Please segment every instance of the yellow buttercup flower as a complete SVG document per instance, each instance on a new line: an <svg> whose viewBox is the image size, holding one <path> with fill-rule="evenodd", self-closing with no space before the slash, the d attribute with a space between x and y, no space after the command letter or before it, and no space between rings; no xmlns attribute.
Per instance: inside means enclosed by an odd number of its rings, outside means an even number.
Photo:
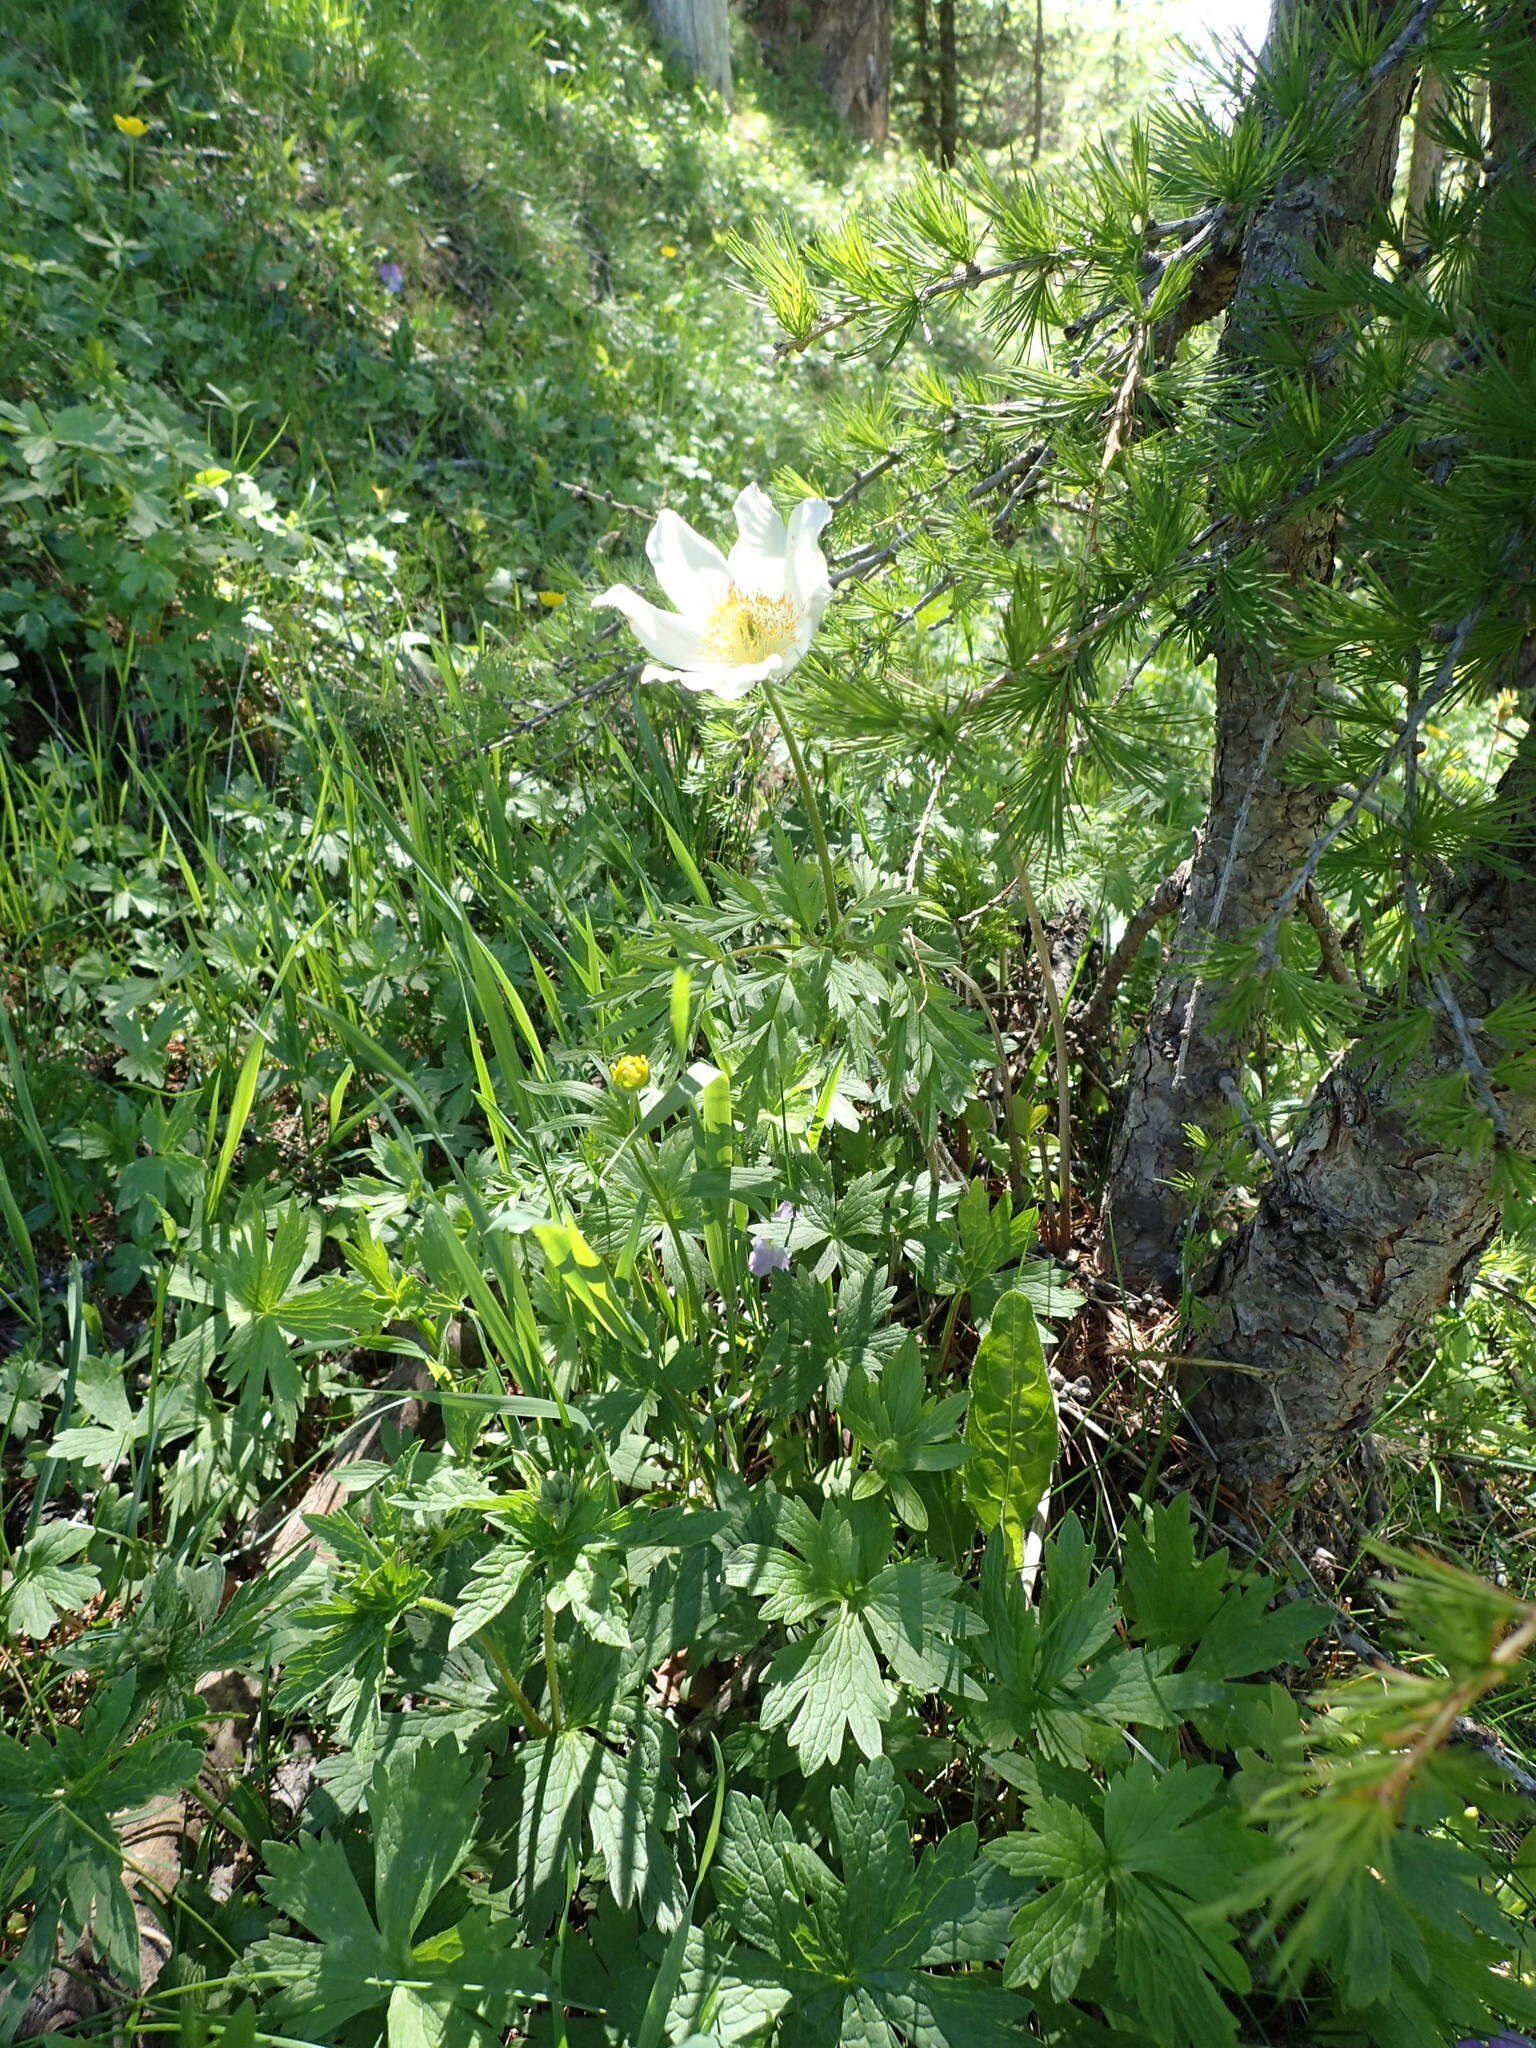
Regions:
<svg viewBox="0 0 1536 2048"><path fill-rule="evenodd" d="M662 244L660 252L665 259L674 259L678 255L678 250L676 246L671 244Z"/></svg>
<svg viewBox="0 0 1536 2048"><path fill-rule="evenodd" d="M610 1068L610 1078L614 1087L624 1092L637 1092L649 1082L651 1070L648 1059L643 1054L630 1054L619 1057Z"/></svg>
<svg viewBox="0 0 1536 2048"><path fill-rule="evenodd" d="M113 116L114 124L119 132L132 139L140 139L148 133L148 123L138 116L115 113Z"/></svg>
<svg viewBox="0 0 1536 2048"><path fill-rule="evenodd" d="M551 610L562 607L567 601L565 593L557 590L542 590L537 593L540 605Z"/></svg>

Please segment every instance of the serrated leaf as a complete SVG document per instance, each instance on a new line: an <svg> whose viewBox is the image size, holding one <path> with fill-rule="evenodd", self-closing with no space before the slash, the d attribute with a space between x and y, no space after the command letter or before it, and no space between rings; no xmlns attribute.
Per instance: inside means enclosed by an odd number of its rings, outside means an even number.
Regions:
<svg viewBox="0 0 1536 2048"><path fill-rule="evenodd" d="M764 1701L760 1720L767 1728L789 1723L787 1732L807 1773L838 1760L848 1735L869 1758L879 1755L882 1743L881 1725L890 1710L891 1699L866 1632L856 1617L845 1612L779 1652L769 1669L772 1687Z"/></svg>

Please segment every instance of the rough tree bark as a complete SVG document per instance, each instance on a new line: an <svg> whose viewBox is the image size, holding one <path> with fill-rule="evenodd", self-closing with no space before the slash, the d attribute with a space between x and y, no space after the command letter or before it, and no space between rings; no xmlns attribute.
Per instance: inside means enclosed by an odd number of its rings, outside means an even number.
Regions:
<svg viewBox="0 0 1536 2048"><path fill-rule="evenodd" d="M650 13L658 38L680 57L692 74L719 94L729 107L733 102L728 0L649 0Z"/></svg>
<svg viewBox="0 0 1536 2048"><path fill-rule="evenodd" d="M1443 146L1431 133L1435 116L1445 100L1445 83L1438 73L1426 70L1420 76L1414 108L1413 137L1409 168L1407 204L1410 221L1416 223L1422 218L1424 207L1436 190L1445 152Z"/></svg>
<svg viewBox="0 0 1536 2048"><path fill-rule="evenodd" d="M1325 1078L1293 1149L1266 1188L1252 1222L1226 1247L1206 1288L1202 1356L1232 1360L1240 1371L1208 1371L1189 1412L1226 1476L1273 1490L1287 1490L1336 1458L1366 1426L1406 1353L1471 1275L1499 1223L1494 1152L1448 1149L1428 1136L1415 1106L1438 1078L1468 1069L1469 1060L1442 999L1424 990L1436 1026L1425 1053L1401 1072L1387 1074L1365 1047L1358 1047ZM1498 1003L1536 994L1536 631L1529 630L1509 678L1531 722L1498 790L1510 822L1500 847L1507 873L1476 863L1438 894L1435 918L1456 933L1463 974L1454 992L1481 1059L1491 1066L1497 1049L1476 1027ZM1536 260L1527 232L1485 238L1479 299L1493 348L1506 318L1523 330ZM1496 76L1490 97L1490 156L1507 167L1521 164L1536 135L1536 113L1523 80ZM1536 1090L1527 1064L1524 1088L1492 1088L1507 1152L1536 1157ZM1508 21L1536 50L1536 0L1515 0Z"/></svg>
<svg viewBox="0 0 1536 2048"><path fill-rule="evenodd" d="M1252 1222L1224 1252L1204 1296L1210 1319L1197 1342L1202 1357L1232 1360L1239 1370L1210 1372L1192 1404L1191 1417L1229 1478L1286 1489L1334 1460L1366 1425L1406 1351L1471 1272L1498 1226L1492 1149L1471 1156L1428 1139L1414 1109L1426 1083L1466 1066L1450 1020L1437 1007L1434 1037L1423 1057L1391 1075L1359 1049L1326 1077L1293 1150L1268 1184ZM1457 993L1469 1022L1515 996L1536 992L1536 725L1533 721L1499 788L1514 820L1505 851L1515 863L1511 874L1474 867L1439 901L1438 915L1459 930L1466 976ZM1495 1090L1511 1150L1536 1155L1536 1091Z"/></svg>
<svg viewBox="0 0 1536 2048"><path fill-rule="evenodd" d="M925 153L934 154L937 148L937 122L931 33L928 0L914 0L914 32L918 55L917 62L919 105L919 145Z"/></svg>
<svg viewBox="0 0 1536 2048"><path fill-rule="evenodd" d="M1308 849L1329 808L1331 789L1291 780L1290 760L1312 729L1321 674L1317 667L1276 664L1262 650L1236 640L1217 648L1215 745L1210 799L1166 973L1129 1069L1125 1104L1111 1166L1108 1215L1115 1266L1132 1288L1177 1293L1188 1199L1176 1181L1196 1165L1185 1127L1217 1128L1231 1117L1225 1096L1242 1048L1213 1027L1219 994L1200 975L1201 954L1212 941L1234 938L1262 926ZM1220 352L1225 368L1259 388L1276 329L1295 335L1296 325L1276 304L1279 293L1295 296L1316 253L1349 260L1367 254L1372 216L1390 189L1413 67L1398 64L1376 83L1356 110L1351 138L1331 172L1292 175L1247 226ZM1293 584L1329 578L1333 566L1335 513L1325 508L1278 521L1267 537L1272 564ZM1315 348L1330 338L1332 323L1319 319L1306 332ZM1321 14L1342 12L1350 0L1311 0ZM1390 0L1372 0L1372 12L1384 22L1395 12ZM1278 34L1293 9L1281 4L1270 35Z"/></svg>
<svg viewBox="0 0 1536 2048"><path fill-rule="evenodd" d="M855 132L874 142L885 142L889 133L889 91L891 60L891 0L763 0L757 11L757 28L767 41L781 45L801 42L820 53L820 78L831 99Z"/></svg>
<svg viewBox="0 0 1536 2048"><path fill-rule="evenodd" d="M939 54L937 160L946 167L954 164L958 151L958 63L955 0L938 0Z"/></svg>

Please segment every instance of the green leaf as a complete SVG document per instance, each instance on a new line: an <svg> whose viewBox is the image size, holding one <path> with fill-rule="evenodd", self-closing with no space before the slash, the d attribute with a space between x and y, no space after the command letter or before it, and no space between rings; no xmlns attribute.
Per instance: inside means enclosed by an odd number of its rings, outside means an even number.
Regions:
<svg viewBox="0 0 1536 2048"><path fill-rule="evenodd" d="M443 1898L474 1841L482 1772L445 1742L417 1745L381 1760L372 1774L365 1800L374 1838L373 1908L371 1912L339 1837L325 1834L265 1845L268 1874L260 1880L270 1903L315 1939L272 1935L247 1951L240 1969L247 1982L276 1986L275 2011L301 2021L311 2038L329 2038L360 2013L385 2011L390 2048L412 2048L416 2043L481 2042L491 2048L517 2016L546 1994L546 1981L530 1952L513 1947L510 1922L477 1909L462 1912L424 1942L412 1943L429 1910L441 1915Z"/></svg>
<svg viewBox="0 0 1536 2048"><path fill-rule="evenodd" d="M1009 1979L1071 1998L1103 1948L1111 1960L1111 1981L1160 2048L1235 2039L1237 2017L1219 1993L1245 1991L1250 1981L1228 1918L1239 1879L1254 1862L1259 1843L1227 1801L1222 1773L1214 1766L1173 1765L1160 1775L1139 1757L1102 1791L1085 1774L1042 1768L1028 1808L1026 1830L989 1845L988 1854L1015 1876L1040 1881L1041 1889L1020 1908L1010 1927Z"/></svg>
<svg viewBox="0 0 1536 2048"><path fill-rule="evenodd" d="M881 1724L890 1711L891 1697L865 1630L855 1615L844 1612L813 1634L781 1649L770 1667L771 1688L764 1701L760 1719L766 1728L789 1722L788 1733L806 1773L839 1760L846 1735L851 1737L868 1758L879 1755L882 1745Z"/></svg>
<svg viewBox="0 0 1536 2048"><path fill-rule="evenodd" d="M680 1923L686 1906L686 1892L670 1835L679 1820L680 1797L676 1774L676 1734L670 1723L637 1701L627 1715L628 1748L622 1751L605 1744L599 1753L597 1778L590 1794L589 1821L594 1846L602 1854L609 1888L620 1906L638 1905L645 1920L669 1931Z"/></svg>
<svg viewBox="0 0 1536 2048"><path fill-rule="evenodd" d="M20 1548L2 1594L4 1614L9 1634L37 1638L48 1636L62 1614L80 1607L99 1590L100 1581L94 1566L69 1562L90 1544L93 1532L89 1527L67 1522L46 1523Z"/></svg>
<svg viewBox="0 0 1536 2048"><path fill-rule="evenodd" d="M1058 1445L1058 1429L1054 1401L1033 1308L1021 1292L1013 1291L1001 1296L972 1366L966 1440L973 1452L964 1474L965 1491L984 1529L1001 1528L1015 1569L1022 1564L1025 1533L1050 1480Z"/></svg>
<svg viewBox="0 0 1536 2048"><path fill-rule="evenodd" d="M439 1742L399 1757L387 1757L377 1765L367 1804L375 1823L375 1903L381 1935L393 1949L407 1945L432 1900L459 1868L472 1844L483 1772L451 1744Z"/></svg>
<svg viewBox="0 0 1536 2048"><path fill-rule="evenodd" d="M168 1731L142 1727L134 1675L128 1672L94 1694L77 1727L58 1726L53 1742L38 1734L25 1745L0 1734L0 1896L13 1897L29 1875L34 1917L47 1965L56 1935L77 1943L89 1929L116 1972L133 1985L139 1982L139 1935L132 1901L125 1888L116 1817L190 1785L201 1763L201 1747Z"/></svg>
<svg viewBox="0 0 1536 2048"><path fill-rule="evenodd" d="M796 1840L788 1821L748 1795L732 1794L715 1873L722 1915L741 1939L768 1959L772 1973L792 1997L779 2035L786 2048L907 2040L932 2048L997 2048L1022 2033L1028 2007L1003 1987L994 1966L1006 1946L1008 1918L1016 1895L996 1866L978 1860L975 1828L962 1824L914 1861L905 1791L888 1759L856 1768L850 1784L831 1793L832 1835L838 1873Z"/></svg>

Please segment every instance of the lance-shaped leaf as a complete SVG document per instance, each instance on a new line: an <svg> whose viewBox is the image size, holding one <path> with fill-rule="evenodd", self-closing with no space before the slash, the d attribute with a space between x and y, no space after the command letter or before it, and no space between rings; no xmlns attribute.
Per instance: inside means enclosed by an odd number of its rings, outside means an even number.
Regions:
<svg viewBox="0 0 1536 2048"><path fill-rule="evenodd" d="M965 1469L965 1491L984 1529L1002 1528L1013 1565L1021 1565L1025 1533L1048 1484L1058 1445L1057 1416L1034 1311L1026 1297L1016 1289L1001 1296L972 1366L966 1439L973 1453Z"/></svg>

